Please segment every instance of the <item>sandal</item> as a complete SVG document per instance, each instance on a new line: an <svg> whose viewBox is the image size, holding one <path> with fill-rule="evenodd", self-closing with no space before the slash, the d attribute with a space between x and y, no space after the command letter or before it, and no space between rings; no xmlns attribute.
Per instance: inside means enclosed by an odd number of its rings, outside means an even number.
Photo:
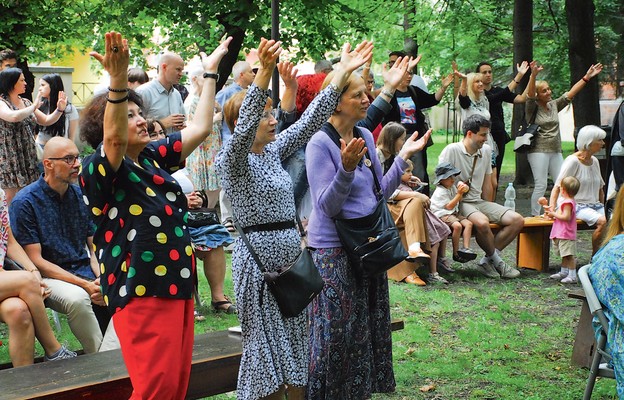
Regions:
<svg viewBox="0 0 624 400"><path fill-rule="evenodd" d="M229 218L224 221L223 225L228 231L228 232L232 233L236 231L236 229L231 218Z"/></svg>
<svg viewBox="0 0 624 400"><path fill-rule="evenodd" d="M211 301L212 308L213 308L215 312L223 312L227 314L235 314L237 313L237 309L235 305L226 297L226 299L222 301L216 301L218 302Z"/></svg>

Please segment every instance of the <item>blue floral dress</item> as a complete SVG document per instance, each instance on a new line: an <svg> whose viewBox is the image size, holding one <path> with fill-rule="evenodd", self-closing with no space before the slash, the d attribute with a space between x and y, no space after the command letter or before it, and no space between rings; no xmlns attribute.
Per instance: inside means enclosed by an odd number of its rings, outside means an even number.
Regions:
<svg viewBox="0 0 624 400"><path fill-rule="evenodd" d="M618 399L624 399L624 234L619 234L613 238L594 255L588 273L597 296L604 307L604 312L609 322L609 326L607 342L613 359L613 363L617 384ZM594 324L598 323L595 318Z"/></svg>

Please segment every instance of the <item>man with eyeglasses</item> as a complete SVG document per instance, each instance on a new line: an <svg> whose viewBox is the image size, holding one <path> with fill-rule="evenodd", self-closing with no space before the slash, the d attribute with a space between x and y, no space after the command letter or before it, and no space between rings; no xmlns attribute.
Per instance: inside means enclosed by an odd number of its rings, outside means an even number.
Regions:
<svg viewBox="0 0 624 400"><path fill-rule="evenodd" d="M22 189L14 199L9 208L12 229L15 237L44 277L44 281L52 291L45 303L52 309L67 315L70 328L83 347L85 353L93 353L99 350L103 335L111 316L105 306L99 284L99 266L93 250L94 227L80 188L77 184L81 163L78 150L73 141L63 137L53 137L46 144L43 151L44 174L36 181Z"/></svg>
<svg viewBox="0 0 624 400"><path fill-rule="evenodd" d="M447 162L461 170L458 180L468 183L470 188L460 202L460 213L473 223L476 240L478 244L484 251L485 255L478 263L479 271L486 276L492 278L515 278L521 274L516 268L507 265L500 256L500 252L515 239L524 226L524 220L522 216L511 209L483 199L490 199L493 189L490 177L492 173L491 158L492 149L486 144L488 132L491 126L489 120L478 114L467 117L463 124L464 138L460 142L448 144L439 155L439 163ZM495 236L491 231L489 223L496 223L502 227Z"/></svg>

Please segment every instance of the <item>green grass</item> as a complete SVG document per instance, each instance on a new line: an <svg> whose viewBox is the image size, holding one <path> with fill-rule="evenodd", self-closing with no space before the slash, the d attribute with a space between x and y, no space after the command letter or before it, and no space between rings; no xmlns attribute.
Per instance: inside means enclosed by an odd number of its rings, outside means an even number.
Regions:
<svg viewBox="0 0 624 400"><path fill-rule="evenodd" d="M451 284L427 286L422 288L400 283L390 283L391 312L393 317L405 320L405 329L393 333L394 364L397 386L396 393L372 396L375 400L386 399L458 399L561 400L581 398L588 371L570 364L574 335L580 312L580 303L567 297L569 290L577 288L563 285L548 279L548 274L524 270L520 278L511 281L486 279L467 267L455 264L459 271L449 277ZM205 306L200 309L207 319L195 325L196 333L221 330L238 324L235 316L215 313ZM615 399L615 381L604 379L596 384L593 399ZM62 315L63 327L59 339L74 349L79 348ZM8 362L6 325L0 326L0 362ZM206 281L202 274L200 281L200 293L205 305L209 306L210 298ZM226 280L226 294L232 295L231 275L228 269ZM235 394L224 394L211 399L233 399ZM581 240L588 241L590 232L580 232ZM588 261L585 256L580 256L579 265ZM513 252L504 252L504 257L513 257ZM420 392L426 387L430 387L428 392ZM43 354L38 346L38 354Z"/></svg>

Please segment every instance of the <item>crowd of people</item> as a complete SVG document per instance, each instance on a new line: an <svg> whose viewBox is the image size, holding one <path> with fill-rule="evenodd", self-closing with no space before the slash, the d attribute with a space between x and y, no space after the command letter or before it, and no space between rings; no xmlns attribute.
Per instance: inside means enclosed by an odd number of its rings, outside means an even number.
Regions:
<svg viewBox="0 0 624 400"><path fill-rule="evenodd" d="M206 319L193 306L199 258L210 288L213 311L238 314L243 346L237 392L238 399L302 399L371 398L373 393L394 391L388 279L418 286L450 283L443 275L455 272L452 262L467 263L479 258L470 242L473 235L483 254L474 267L486 277L513 279L522 274L500 255L524 227L524 216L495 202L499 176L508 136L503 117L502 103L526 103L526 117L541 127L528 157L535 180L530 213L553 219L552 238L562 269L551 277L565 283L576 283L576 218L596 227L591 244L600 259L606 225L604 184L595 155L603 146L606 133L596 126L581 127L577 136L578 151L563 160L557 114L603 67L596 63L570 90L554 101L547 83L535 79L544 67L535 61L518 63L516 75L505 88L493 86L492 65L484 61L471 73L462 73L456 63L433 94L414 73L420 59L395 50L382 70L383 86L376 88L371 66L373 43L344 44L338 62L319 61L314 74L299 76L294 64L278 61L283 50L279 41L261 39L256 70L243 60L232 67L233 82L216 93L219 63L228 50L229 37L188 72L191 91L187 98L177 88L187 65L178 54L167 52L160 55L157 77L150 81L142 68L129 68L128 42L118 32L105 33L105 54L91 53L111 77L107 92L95 95L81 112L67 100L60 75L43 75L35 101L25 100L26 84L13 52L0 52L0 194L0 319L10 327L10 357L15 366L33 363L35 337L43 344L46 361L74 357L76 353L57 343L43 304L66 316L71 330L87 353L120 348L134 388L132 398L184 399L190 374L194 321ZM366 277L355 274L335 226L334 219L366 217L378 203L376 179L409 256L382 274ZM284 318L262 275L277 270L296 259L302 248L297 218L304 220L312 257L326 287L297 317ZM447 145L434 163L426 157L432 136L423 110L438 105L455 79L459 82L457 99L462 115L462 140ZM234 243L232 270L234 299L225 295L226 258L224 248ZM279 104L272 104L268 89L275 68L285 86ZM96 150L83 161L77 148L77 136ZM250 248L231 235L236 224L247 235ZM608 229L606 246L617 240L621 226ZM556 181L549 200L544 198L548 174ZM514 91L527 72L531 75L524 94ZM453 250L445 254L449 237ZM252 247L263 266L250 253ZM491 222L501 227L494 233ZM615 214L622 210L618 199Z"/></svg>

